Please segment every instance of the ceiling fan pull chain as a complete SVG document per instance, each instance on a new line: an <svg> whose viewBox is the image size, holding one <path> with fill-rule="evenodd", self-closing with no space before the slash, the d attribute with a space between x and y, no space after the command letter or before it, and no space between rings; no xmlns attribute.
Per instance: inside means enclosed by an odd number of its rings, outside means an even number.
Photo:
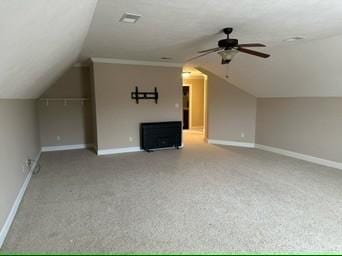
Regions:
<svg viewBox="0 0 342 256"><path fill-rule="evenodd" d="M230 65L228 63L226 66L226 71L225 78L228 79L229 77L228 72L229 74L229 69Z"/></svg>

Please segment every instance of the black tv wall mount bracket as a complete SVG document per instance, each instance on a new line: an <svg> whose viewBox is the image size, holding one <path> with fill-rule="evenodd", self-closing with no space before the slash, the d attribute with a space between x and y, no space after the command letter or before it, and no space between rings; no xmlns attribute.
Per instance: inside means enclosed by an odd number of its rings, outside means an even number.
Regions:
<svg viewBox="0 0 342 256"><path fill-rule="evenodd" d="M136 104L139 104L139 100L144 99L154 99L156 104L158 103L158 99L159 95L158 94L157 87L154 87L154 92L139 92L138 87L137 85L135 88L135 91L131 92L131 99L135 99L136 100Z"/></svg>

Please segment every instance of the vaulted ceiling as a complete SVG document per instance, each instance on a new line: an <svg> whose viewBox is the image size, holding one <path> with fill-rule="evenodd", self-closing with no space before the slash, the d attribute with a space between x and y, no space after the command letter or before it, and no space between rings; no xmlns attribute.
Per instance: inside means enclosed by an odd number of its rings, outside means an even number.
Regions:
<svg viewBox="0 0 342 256"><path fill-rule="evenodd" d="M0 66L0 98L36 98L60 76L71 65L78 60L79 54L88 31L96 5L96 1L92 0L27 0L23 1L19 0L0 0L0 47L1 51Z"/></svg>
<svg viewBox="0 0 342 256"><path fill-rule="evenodd" d="M199 50L215 47L217 40L224 37L219 31L224 27L230 26L234 28L232 36L237 38L242 42L262 42L269 46L262 51L272 53L271 58L263 60L240 53L233 60L228 69L229 80L237 86L258 97L313 96L342 96L342 79L339 62L341 58L342 40L342 1L338 0L257 0L162 0L43 0L0 0L0 30L1 34L0 47L3 53L0 59L0 98L36 98L59 76L74 63L93 57L116 58L150 61L160 61L160 57L171 57L170 62L182 63ZM214 54L184 65L188 67L201 66L225 78L227 72L226 67L221 65L218 55ZM119 23L119 18L126 12L143 15L136 24ZM303 36L304 40L289 43L283 40L295 36Z"/></svg>
<svg viewBox="0 0 342 256"><path fill-rule="evenodd" d="M341 73L342 69L341 63L342 55L342 36L326 38L307 42L296 42L270 48L266 50L272 56L267 59L263 59L251 56L241 53L237 54L229 65L219 65L220 59L218 54L213 54L197 60L190 65L203 67L223 78L227 76L230 82L253 95L259 97L342 97L342 77Z"/></svg>

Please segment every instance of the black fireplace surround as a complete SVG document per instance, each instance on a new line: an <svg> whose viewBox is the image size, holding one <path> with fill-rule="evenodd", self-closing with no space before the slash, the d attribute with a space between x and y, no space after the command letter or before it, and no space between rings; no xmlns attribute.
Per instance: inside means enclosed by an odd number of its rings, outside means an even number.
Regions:
<svg viewBox="0 0 342 256"><path fill-rule="evenodd" d="M164 122L142 123L140 125L140 145L142 149L149 152L154 149L169 148L176 147L178 150L182 143L182 121L171 121L169 122Z"/></svg>

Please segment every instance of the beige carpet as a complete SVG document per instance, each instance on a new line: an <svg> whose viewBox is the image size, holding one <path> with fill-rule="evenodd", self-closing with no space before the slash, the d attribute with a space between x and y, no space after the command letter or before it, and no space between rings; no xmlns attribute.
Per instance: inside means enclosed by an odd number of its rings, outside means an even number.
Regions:
<svg viewBox="0 0 342 256"><path fill-rule="evenodd" d="M342 171L313 164L254 149L247 149L209 145L202 142L199 135L186 134L184 149L163 151L151 153L141 152L99 157L90 151L84 150L44 153L41 159L42 171L33 177L4 246L4 251L87 251L190 252L210 252L301 251L313 252L318 251L342 251Z"/></svg>

